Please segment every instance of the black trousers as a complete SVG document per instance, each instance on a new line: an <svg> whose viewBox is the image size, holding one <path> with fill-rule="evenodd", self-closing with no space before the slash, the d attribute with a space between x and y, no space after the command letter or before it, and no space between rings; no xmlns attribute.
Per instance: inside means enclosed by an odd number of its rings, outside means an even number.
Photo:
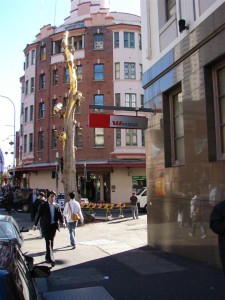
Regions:
<svg viewBox="0 0 225 300"><path fill-rule="evenodd" d="M43 235L45 239L46 245L46 260L51 260L49 261L55 262L54 256L53 253L54 239L56 232L56 224L51 224L48 229L43 231Z"/></svg>

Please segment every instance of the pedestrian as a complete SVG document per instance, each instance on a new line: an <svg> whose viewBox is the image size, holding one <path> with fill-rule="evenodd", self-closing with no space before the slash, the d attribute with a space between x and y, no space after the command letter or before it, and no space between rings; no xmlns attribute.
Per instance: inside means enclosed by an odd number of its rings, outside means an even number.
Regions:
<svg viewBox="0 0 225 300"><path fill-rule="evenodd" d="M34 214L33 205L37 197L37 191L38 190L34 189L32 191L32 195L31 193L29 199L29 203L31 218L31 222L35 221L34 220Z"/></svg>
<svg viewBox="0 0 225 300"><path fill-rule="evenodd" d="M46 200L44 192L40 192L33 205L33 208L34 220L35 218L38 213L38 212L40 205L46 202ZM40 223L40 219L37 226L38 227L40 235L39 238L42 238L43 237L42 234Z"/></svg>
<svg viewBox="0 0 225 300"><path fill-rule="evenodd" d="M40 219L40 221L41 231L46 243L46 254L45 258L47 263L51 263L52 267L53 266L55 265L55 261L53 253L54 239L54 238L56 234L56 230L59 230L60 228L59 222L63 224L64 229L66 226L63 215L58 204L54 201L55 199L56 193L53 191L49 191L47 195L47 201L39 206L39 208L37 216L34 223L33 230L37 230L37 225Z"/></svg>
<svg viewBox="0 0 225 300"><path fill-rule="evenodd" d="M225 200L222 201L218 203L214 206L210 215L210 227L212 231L218 235L218 242L220 259L222 264L224 275L225 277Z"/></svg>
<svg viewBox="0 0 225 300"><path fill-rule="evenodd" d="M5 204L5 208L9 215L11 215L11 211L13 207L14 195L12 188L9 188L8 192L5 194L4 198Z"/></svg>
<svg viewBox="0 0 225 300"><path fill-rule="evenodd" d="M201 238L203 239L207 237L204 225L202 221L202 210L200 196L200 191L198 187L195 191L194 195L191 199L190 204L190 230L189 234L191 237L195 236L195 230L198 225L201 231Z"/></svg>
<svg viewBox="0 0 225 300"><path fill-rule="evenodd" d="M72 218L72 213L75 213L79 215L81 225L83 225L84 219L81 209L80 203L75 200L75 194L74 192L70 192L69 195L70 199L69 202L66 203L63 211L63 215L65 216L67 223L67 227L69 231L70 239L70 243L72 247L72 249L75 249L76 247L75 230L78 223L78 221L73 221Z"/></svg>
<svg viewBox="0 0 225 300"><path fill-rule="evenodd" d="M133 192L131 197L130 198L131 204L132 216L134 220L135 218L138 219L138 209L137 205L138 199L134 192Z"/></svg>

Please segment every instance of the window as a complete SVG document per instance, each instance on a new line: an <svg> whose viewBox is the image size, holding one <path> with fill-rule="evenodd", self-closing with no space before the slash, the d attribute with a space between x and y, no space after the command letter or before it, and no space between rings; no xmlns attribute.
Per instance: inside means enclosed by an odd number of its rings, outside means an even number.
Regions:
<svg viewBox="0 0 225 300"><path fill-rule="evenodd" d="M121 107L120 93L116 93L115 96L115 105L119 107L120 105Z"/></svg>
<svg viewBox="0 0 225 300"><path fill-rule="evenodd" d="M94 67L94 80L103 80L104 78L104 65L102 64L95 64Z"/></svg>
<svg viewBox="0 0 225 300"><path fill-rule="evenodd" d="M141 108L144 108L144 95L142 94L140 95L141 99L140 100Z"/></svg>
<svg viewBox="0 0 225 300"><path fill-rule="evenodd" d="M25 85L23 81L22 83L22 94L24 94L25 90Z"/></svg>
<svg viewBox="0 0 225 300"><path fill-rule="evenodd" d="M63 106L63 110L66 110L67 109L67 105L68 97L64 97L63 100L63 104L62 102Z"/></svg>
<svg viewBox="0 0 225 300"><path fill-rule="evenodd" d="M164 118L163 122L168 126L164 126L165 148L165 163L166 167L176 166L179 165L183 165L185 161L185 154L184 135L184 131L183 108L183 100L181 87L176 87L171 91L167 93L163 96Z"/></svg>
<svg viewBox="0 0 225 300"><path fill-rule="evenodd" d="M58 70L56 69L54 70L53 71L53 86L56 86L58 83Z"/></svg>
<svg viewBox="0 0 225 300"><path fill-rule="evenodd" d="M94 105L104 105L104 95L100 94L98 95L94 95ZM101 110L103 110L102 108Z"/></svg>
<svg viewBox="0 0 225 300"><path fill-rule="evenodd" d="M139 50L142 50L142 39L141 34L138 34L138 38Z"/></svg>
<svg viewBox="0 0 225 300"><path fill-rule="evenodd" d="M39 119L43 119L44 117L44 112L45 106L43 102L39 103Z"/></svg>
<svg viewBox="0 0 225 300"><path fill-rule="evenodd" d="M100 50L104 48L104 35L101 33L98 33L94 34L94 49L96 50Z"/></svg>
<svg viewBox="0 0 225 300"><path fill-rule="evenodd" d="M69 44L73 45L72 46L75 50L79 50L83 48L84 48L84 36L82 35L80 36L75 36L69 37Z"/></svg>
<svg viewBox="0 0 225 300"><path fill-rule="evenodd" d="M32 105L30 105L30 121L33 121L33 112L34 106Z"/></svg>
<svg viewBox="0 0 225 300"><path fill-rule="evenodd" d="M40 61L42 61L46 60L46 46L41 46L40 51Z"/></svg>
<svg viewBox="0 0 225 300"><path fill-rule="evenodd" d="M82 128L78 127L75 127L75 145L77 148L81 148L82 146L83 141L82 140Z"/></svg>
<svg viewBox="0 0 225 300"><path fill-rule="evenodd" d="M215 67L213 71L214 78L215 94L215 107L216 127L217 150L217 156L220 160L225 158L225 64L223 64Z"/></svg>
<svg viewBox="0 0 225 300"><path fill-rule="evenodd" d="M44 148L44 133L45 132L41 131L39 132L38 133L38 151L42 151Z"/></svg>
<svg viewBox="0 0 225 300"><path fill-rule="evenodd" d="M29 83L28 79L25 83L25 95L28 95L28 87Z"/></svg>
<svg viewBox="0 0 225 300"><path fill-rule="evenodd" d="M23 124L21 124L20 127L20 135L22 138L23 134Z"/></svg>
<svg viewBox="0 0 225 300"><path fill-rule="evenodd" d="M54 107L55 107L57 103L57 99L52 99L52 115L54 115Z"/></svg>
<svg viewBox="0 0 225 300"><path fill-rule="evenodd" d="M135 129L126 129L126 146L137 146L137 130Z"/></svg>
<svg viewBox="0 0 225 300"><path fill-rule="evenodd" d="M140 80L142 80L143 71L143 67L142 64L139 65L140 69Z"/></svg>
<svg viewBox="0 0 225 300"><path fill-rule="evenodd" d="M115 129L116 133L116 146L121 146L121 129L119 128L117 128Z"/></svg>
<svg viewBox="0 0 225 300"><path fill-rule="evenodd" d="M135 48L134 33L135 32L124 32L124 48Z"/></svg>
<svg viewBox="0 0 225 300"><path fill-rule="evenodd" d="M174 162L175 164L180 163L184 163L185 154L184 147L184 130L183 109L183 101L182 94L181 92L173 94L170 98L172 115L172 134L173 142L172 146Z"/></svg>
<svg viewBox="0 0 225 300"><path fill-rule="evenodd" d="M134 107L138 106L136 104L136 94L125 94L125 106L128 107Z"/></svg>
<svg viewBox="0 0 225 300"><path fill-rule="evenodd" d="M29 66L29 52L26 56L26 70Z"/></svg>
<svg viewBox="0 0 225 300"><path fill-rule="evenodd" d="M26 153L27 151L27 135L24 135L24 139L23 148L23 153Z"/></svg>
<svg viewBox="0 0 225 300"><path fill-rule="evenodd" d="M115 77L116 81L118 79L120 79L120 63L118 62L116 63L115 64Z"/></svg>
<svg viewBox="0 0 225 300"><path fill-rule="evenodd" d="M33 93L34 91L34 78L33 76L30 80L30 93Z"/></svg>
<svg viewBox="0 0 225 300"><path fill-rule="evenodd" d="M114 32L114 48L119 48L119 32Z"/></svg>
<svg viewBox="0 0 225 300"><path fill-rule="evenodd" d="M35 50L32 50L31 55L31 65L35 65Z"/></svg>
<svg viewBox="0 0 225 300"><path fill-rule="evenodd" d="M126 63L128 62L124 63L124 78L127 79L136 79L135 64L136 63Z"/></svg>
<svg viewBox="0 0 225 300"><path fill-rule="evenodd" d="M176 12L176 0L166 0L166 4L167 16L167 20L169 20Z"/></svg>
<svg viewBox="0 0 225 300"><path fill-rule="evenodd" d="M141 136L142 142L142 146L145 146L145 130L141 130Z"/></svg>
<svg viewBox="0 0 225 300"><path fill-rule="evenodd" d="M52 149L57 149L57 131L58 130L54 129L52 131L52 142L51 140Z"/></svg>
<svg viewBox="0 0 225 300"><path fill-rule="evenodd" d="M25 108L24 119L25 124L28 120L28 107Z"/></svg>
<svg viewBox="0 0 225 300"><path fill-rule="evenodd" d="M30 133L29 136L29 152L32 152L33 150L33 133Z"/></svg>
<svg viewBox="0 0 225 300"><path fill-rule="evenodd" d="M54 41L53 44L53 56L54 54L58 54L62 52L63 52L62 41L63 40L57 40L59 41Z"/></svg>
<svg viewBox="0 0 225 300"><path fill-rule="evenodd" d="M68 68L64 68L64 83L68 83L70 82L69 79L70 81L69 72Z"/></svg>
<svg viewBox="0 0 225 300"><path fill-rule="evenodd" d="M46 81L45 73L41 74L40 73L39 80L39 89L42 90L40 89L45 89Z"/></svg>
<svg viewBox="0 0 225 300"><path fill-rule="evenodd" d="M94 140L95 146L104 146L104 128L95 128L94 131Z"/></svg>
<svg viewBox="0 0 225 300"><path fill-rule="evenodd" d="M82 81L82 65L78 65L77 68L77 81Z"/></svg>
<svg viewBox="0 0 225 300"><path fill-rule="evenodd" d="M24 103L21 103L21 114L25 113L24 112Z"/></svg>

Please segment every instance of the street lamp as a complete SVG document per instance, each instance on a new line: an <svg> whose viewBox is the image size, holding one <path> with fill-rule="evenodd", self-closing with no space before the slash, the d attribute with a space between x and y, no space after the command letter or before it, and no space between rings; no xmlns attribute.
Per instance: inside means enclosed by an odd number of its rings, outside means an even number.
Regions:
<svg viewBox="0 0 225 300"><path fill-rule="evenodd" d="M13 123L14 135L14 146L13 161L13 187L15 184L15 163L16 147L16 137L15 124L16 114L15 105L11 99L6 96L0 95L0 97L7 99L12 103L14 111L14 119Z"/></svg>

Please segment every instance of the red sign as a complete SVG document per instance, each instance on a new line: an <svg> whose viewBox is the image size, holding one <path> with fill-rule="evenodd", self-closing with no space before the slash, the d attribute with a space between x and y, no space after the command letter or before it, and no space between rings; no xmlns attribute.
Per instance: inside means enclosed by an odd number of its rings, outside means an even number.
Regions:
<svg viewBox="0 0 225 300"><path fill-rule="evenodd" d="M134 116L114 115L106 114L90 113L89 116L89 127L98 128L113 128L134 129L146 129L147 127L148 120L146 117Z"/></svg>

